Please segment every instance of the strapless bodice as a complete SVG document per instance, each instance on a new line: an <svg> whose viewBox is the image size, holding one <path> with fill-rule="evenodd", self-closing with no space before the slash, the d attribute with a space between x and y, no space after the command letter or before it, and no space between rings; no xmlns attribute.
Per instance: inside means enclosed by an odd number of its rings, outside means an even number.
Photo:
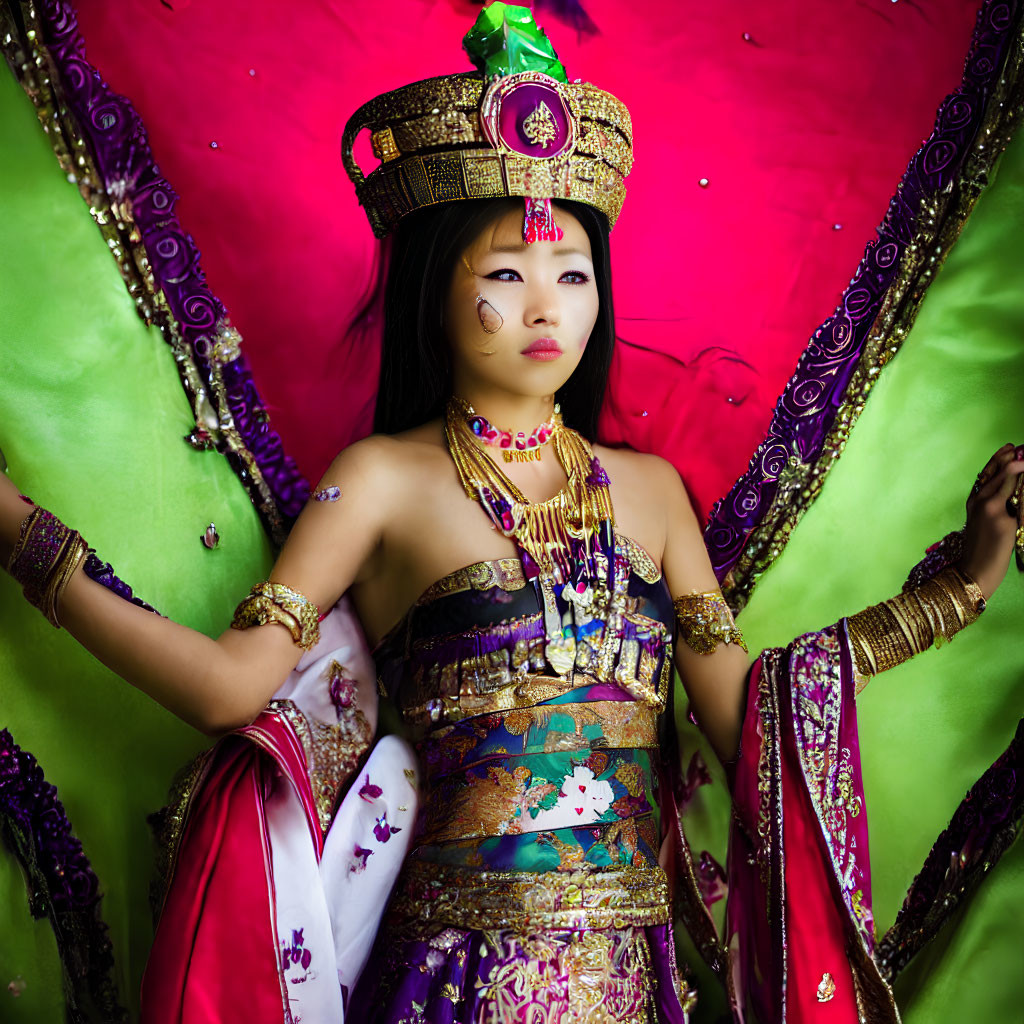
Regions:
<svg viewBox="0 0 1024 1024"><path fill-rule="evenodd" d="M657 745L658 714L664 709L671 678L672 603L657 565L636 542L619 535L615 540L615 584L610 592L594 593L590 614L577 613L565 628L571 632L572 666L558 674L547 657L543 588L538 580L527 580L517 558L483 562L455 571L429 587L375 651L381 690L393 700L411 731L424 769L424 807L412 860L453 867L514 871L562 871L613 866L654 867L658 849L652 756Z"/></svg>

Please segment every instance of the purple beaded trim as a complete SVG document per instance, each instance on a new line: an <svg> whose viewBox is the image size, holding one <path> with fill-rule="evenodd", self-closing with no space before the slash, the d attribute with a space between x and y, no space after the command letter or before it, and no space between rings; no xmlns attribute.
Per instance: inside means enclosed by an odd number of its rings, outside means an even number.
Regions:
<svg viewBox="0 0 1024 1024"><path fill-rule="evenodd" d="M846 400L846 392L876 318L897 276L906 247L914 240L923 205L951 185L962 170L986 110L986 100L997 82L1020 18L1020 2L1009 3L986 0L980 8L961 84L939 107L933 132L912 158L885 215L835 313L816 330L776 406L768 432L751 459L747 470L711 511L704 536L717 577L721 582L735 565L747 543L770 510L783 471L793 456L807 467L821 458L826 438Z"/></svg>
<svg viewBox="0 0 1024 1024"><path fill-rule="evenodd" d="M48 917L52 922L66 977L68 1020L100 1019L114 1023L128 1020L117 998L112 945L100 913L99 883L70 824L54 787L47 783L35 758L16 744L7 728L0 730L0 834L6 847L16 856L27 877L30 909L35 918Z"/></svg>
<svg viewBox="0 0 1024 1024"><path fill-rule="evenodd" d="M156 609L134 595L131 587L115 575L111 565L102 561L93 550L89 548L83 565L83 569L86 575L96 582L106 587L122 598L148 611L156 613Z"/></svg>
<svg viewBox="0 0 1024 1024"><path fill-rule="evenodd" d="M36 607L40 607L47 582L47 578L71 532L59 519L44 509L39 508L32 511L22 525L22 538L32 524L28 540L9 565L9 573L23 588L26 598Z"/></svg>
<svg viewBox="0 0 1024 1024"><path fill-rule="evenodd" d="M195 241L184 231L173 209L178 197L157 167L140 117L126 98L113 92L85 57L85 46L72 6L63 0L41 0L38 10L49 53L60 74L64 95L93 156L108 196L114 196L131 210L150 261L157 288L162 291L208 389L211 381L211 356L226 323L226 307L207 287ZM279 515L290 522L299 514L309 496L309 487L293 460L285 454L280 436L272 429L244 354L228 361L220 361L228 408L236 429L263 477ZM250 471L234 452L224 451L259 508Z"/></svg>
<svg viewBox="0 0 1024 1024"><path fill-rule="evenodd" d="M879 943L875 956L883 975L891 982L915 955L947 922L966 897L980 882L1019 835L1024 817L1024 720L1020 720L1011 744L970 790L933 846L919 874L912 883L894 924Z"/></svg>

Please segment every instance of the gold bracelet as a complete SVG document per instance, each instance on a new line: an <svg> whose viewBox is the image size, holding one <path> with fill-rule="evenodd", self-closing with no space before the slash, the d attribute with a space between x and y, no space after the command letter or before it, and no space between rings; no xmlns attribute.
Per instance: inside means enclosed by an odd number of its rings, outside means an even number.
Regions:
<svg viewBox="0 0 1024 1024"><path fill-rule="evenodd" d="M747 649L742 633L735 623L731 610L719 590L680 596L674 600L673 605L675 609L679 636L696 653L706 655L713 653L719 644L737 643L746 653Z"/></svg>
<svg viewBox="0 0 1024 1024"><path fill-rule="evenodd" d="M958 632L978 618L985 607L985 598L978 585L957 567L949 566L935 576L881 604L869 608L848 618L848 629L857 669L861 676L870 677L900 664L929 647L950 641Z"/></svg>
<svg viewBox="0 0 1024 1024"><path fill-rule="evenodd" d="M84 561L88 548L78 531L72 531L58 557L42 597L41 609L44 615L55 628L61 628L57 615L58 607L63 593L80 564Z"/></svg>
<svg viewBox="0 0 1024 1024"><path fill-rule="evenodd" d="M319 611L316 605L300 593L280 583L262 582L253 587L251 592L236 608L231 626L240 630L277 621L288 629L296 646L306 651L311 650L319 641Z"/></svg>

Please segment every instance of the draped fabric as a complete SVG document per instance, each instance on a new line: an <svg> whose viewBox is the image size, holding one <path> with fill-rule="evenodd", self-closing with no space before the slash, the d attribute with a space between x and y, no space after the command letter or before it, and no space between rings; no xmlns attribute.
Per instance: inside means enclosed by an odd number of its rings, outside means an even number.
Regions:
<svg viewBox="0 0 1024 1024"><path fill-rule="evenodd" d="M754 1019L799 1024L809 1021L896 1023L899 1019L891 994L872 959L874 939L866 813L861 775L851 656L844 623L797 639L788 648L765 651L752 670L739 756L732 785L736 809L729 851L728 941L733 951L734 984L740 1020L753 1010Z"/></svg>

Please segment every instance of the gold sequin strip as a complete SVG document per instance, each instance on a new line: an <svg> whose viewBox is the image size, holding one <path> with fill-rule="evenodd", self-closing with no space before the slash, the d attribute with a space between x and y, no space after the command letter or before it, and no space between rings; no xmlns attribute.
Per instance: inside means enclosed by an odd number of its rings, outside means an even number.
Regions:
<svg viewBox="0 0 1024 1024"><path fill-rule="evenodd" d="M290 631L294 644L308 652L319 642L319 611L316 605L300 593L280 583L263 582L254 586L251 592L237 607L231 624L232 628L241 630L274 622L284 625Z"/></svg>
<svg viewBox="0 0 1024 1024"><path fill-rule="evenodd" d="M472 930L511 929L522 935L547 929L617 928L666 924L671 914L666 874L661 868L625 868L571 872L531 872L481 871L413 861L404 871L391 906L396 917L434 928L449 927Z"/></svg>
<svg viewBox="0 0 1024 1024"><path fill-rule="evenodd" d="M46 44L45 18L36 4L24 3L17 5L0 4L0 48L19 82L36 107L37 115L62 170L77 187L110 250L142 321L156 326L170 348L197 427L186 439L199 450L215 447L237 461L239 477L275 544L283 544L288 532L274 496L260 466L237 427L229 400L223 367L239 357L242 337L224 316L209 329L208 374L206 381L196 356L156 276L130 199L108 192L85 135L68 102L62 76ZM15 5L20 16L12 16Z"/></svg>
<svg viewBox="0 0 1024 1024"><path fill-rule="evenodd" d="M978 585L954 566L943 570L930 580L889 600L858 613L848 619L848 628L858 672L865 679L900 664L933 645L950 640L964 627L977 619L985 606L985 599Z"/></svg>
<svg viewBox="0 0 1024 1024"><path fill-rule="evenodd" d="M496 588L509 592L518 591L527 585L520 560L515 558L479 562L460 569L442 578L429 587L418 599L417 605L427 604L439 598L471 590L488 590Z"/></svg>
<svg viewBox="0 0 1024 1024"><path fill-rule="evenodd" d="M735 643L747 652L747 647L741 631L736 625L731 610L719 590L681 596L674 600L679 636L696 653L706 655L713 653L721 643Z"/></svg>

